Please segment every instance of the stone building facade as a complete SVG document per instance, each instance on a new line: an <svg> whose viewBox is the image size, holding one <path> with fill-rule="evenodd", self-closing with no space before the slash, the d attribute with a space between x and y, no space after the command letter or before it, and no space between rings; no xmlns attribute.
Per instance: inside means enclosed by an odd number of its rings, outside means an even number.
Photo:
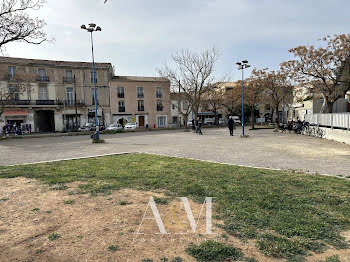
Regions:
<svg viewBox="0 0 350 262"><path fill-rule="evenodd" d="M124 124L128 122L132 122L137 123L137 126L141 128L146 126L148 124L150 128L161 128L168 127L170 120L170 82L167 78L154 77L122 76L116 76L111 79L110 85L111 111L111 118L113 123L117 123Z"/></svg>
<svg viewBox="0 0 350 262"><path fill-rule="evenodd" d="M0 89L2 94L11 94L0 96L0 112L2 112L0 119L0 127L8 123L25 124L30 125L33 132L70 131L89 122L94 122L95 115L94 110L94 94L92 63L81 62L57 61L4 57L0 57ZM100 122L106 125L110 124L110 81L113 76L113 69L111 63L96 63L96 83L98 92L99 116ZM29 88L25 90L16 90L16 88L11 86L12 79L16 79L18 75L26 76L26 80Z"/></svg>

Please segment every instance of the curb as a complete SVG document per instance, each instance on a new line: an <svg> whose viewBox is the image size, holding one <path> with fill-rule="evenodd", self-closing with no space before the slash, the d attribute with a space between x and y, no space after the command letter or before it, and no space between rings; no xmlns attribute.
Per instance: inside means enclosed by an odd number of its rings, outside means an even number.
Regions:
<svg viewBox="0 0 350 262"><path fill-rule="evenodd" d="M3 166L6 167L10 167L26 165L33 165L38 164L49 163L65 161L76 160L92 158L96 158L101 157L118 155L131 154L135 153L136 152L121 152L117 153L112 153L108 154L94 155L81 157L77 157L61 159L52 160L42 161L37 162L25 163L9 165Z"/></svg>

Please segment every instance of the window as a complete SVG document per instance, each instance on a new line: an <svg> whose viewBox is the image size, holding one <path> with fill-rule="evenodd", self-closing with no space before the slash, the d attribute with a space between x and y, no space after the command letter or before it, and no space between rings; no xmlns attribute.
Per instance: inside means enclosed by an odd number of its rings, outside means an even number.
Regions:
<svg viewBox="0 0 350 262"><path fill-rule="evenodd" d="M38 77L40 81L45 81L46 79L46 73L45 69L41 68L39 68L38 71Z"/></svg>
<svg viewBox="0 0 350 262"><path fill-rule="evenodd" d="M125 112L125 102L123 101L118 101L118 111L121 112Z"/></svg>
<svg viewBox="0 0 350 262"><path fill-rule="evenodd" d="M160 127L166 127L166 116L161 116L157 117L157 126Z"/></svg>
<svg viewBox="0 0 350 262"><path fill-rule="evenodd" d="M74 104L74 99L73 88L68 88L66 89L67 97L67 104L70 105Z"/></svg>
<svg viewBox="0 0 350 262"><path fill-rule="evenodd" d="M162 89L159 87L157 87L156 90L156 98L162 98Z"/></svg>
<svg viewBox="0 0 350 262"><path fill-rule="evenodd" d="M17 91L14 87L9 87L10 100L19 100L19 93Z"/></svg>
<svg viewBox="0 0 350 262"><path fill-rule="evenodd" d="M66 71L66 82L68 83L72 83L73 81L73 74L71 70L67 70L69 71Z"/></svg>
<svg viewBox="0 0 350 262"><path fill-rule="evenodd" d="M176 108L174 104L172 106L173 111L174 109L175 111L175 107Z"/></svg>
<svg viewBox="0 0 350 262"><path fill-rule="evenodd" d="M144 88L142 87L137 87L137 97L140 98L144 98Z"/></svg>
<svg viewBox="0 0 350 262"><path fill-rule="evenodd" d="M117 90L118 98L124 98L124 87L117 87Z"/></svg>
<svg viewBox="0 0 350 262"><path fill-rule="evenodd" d="M39 100L48 100L48 96L47 87L39 87L39 96L38 94Z"/></svg>
<svg viewBox="0 0 350 262"><path fill-rule="evenodd" d="M161 100L158 100L157 103L157 111L163 111L163 105Z"/></svg>
<svg viewBox="0 0 350 262"><path fill-rule="evenodd" d="M94 88L91 89L92 97L92 104L95 105L95 99ZM97 97L97 105L99 105L98 94L98 88L96 88L96 91L97 95L96 93Z"/></svg>
<svg viewBox="0 0 350 262"><path fill-rule="evenodd" d="M8 73L11 79L12 78L15 76L16 72L16 67L14 66L9 66L8 69Z"/></svg>
<svg viewBox="0 0 350 262"><path fill-rule="evenodd" d="M183 101L183 110L188 110L189 108L189 102L187 101Z"/></svg>
<svg viewBox="0 0 350 262"><path fill-rule="evenodd" d="M91 79L91 83L93 83L93 81L94 75L92 71L90 74ZM97 84L97 73L95 70L95 81Z"/></svg>
<svg viewBox="0 0 350 262"><path fill-rule="evenodd" d="M138 100L138 111L144 111L144 101L142 100Z"/></svg>

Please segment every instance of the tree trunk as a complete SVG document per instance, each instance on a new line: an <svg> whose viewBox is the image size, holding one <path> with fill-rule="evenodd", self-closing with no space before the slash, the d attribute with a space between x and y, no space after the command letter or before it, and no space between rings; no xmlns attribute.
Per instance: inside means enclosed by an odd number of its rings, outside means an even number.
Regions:
<svg viewBox="0 0 350 262"><path fill-rule="evenodd" d="M323 102L320 113L332 113L333 111L333 106L334 102L330 100L328 96L323 96Z"/></svg>
<svg viewBox="0 0 350 262"><path fill-rule="evenodd" d="M279 124L279 113L278 109L279 107L279 103L276 103L276 123Z"/></svg>

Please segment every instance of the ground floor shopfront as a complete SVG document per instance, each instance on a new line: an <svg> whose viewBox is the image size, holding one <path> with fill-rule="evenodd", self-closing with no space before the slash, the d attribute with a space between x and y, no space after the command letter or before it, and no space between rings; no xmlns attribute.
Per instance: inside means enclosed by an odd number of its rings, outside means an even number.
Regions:
<svg viewBox="0 0 350 262"><path fill-rule="evenodd" d="M73 131L87 123L95 123L95 112L93 108L78 108L77 110L68 108L46 107L35 107L30 108L5 108L0 117L0 133L4 132L4 127L10 126L12 131L14 126L16 129L20 128L23 133L30 133L35 132L39 133L54 132L60 132ZM109 108L100 108L98 111L99 124L107 126L111 123L110 118L110 113Z"/></svg>

